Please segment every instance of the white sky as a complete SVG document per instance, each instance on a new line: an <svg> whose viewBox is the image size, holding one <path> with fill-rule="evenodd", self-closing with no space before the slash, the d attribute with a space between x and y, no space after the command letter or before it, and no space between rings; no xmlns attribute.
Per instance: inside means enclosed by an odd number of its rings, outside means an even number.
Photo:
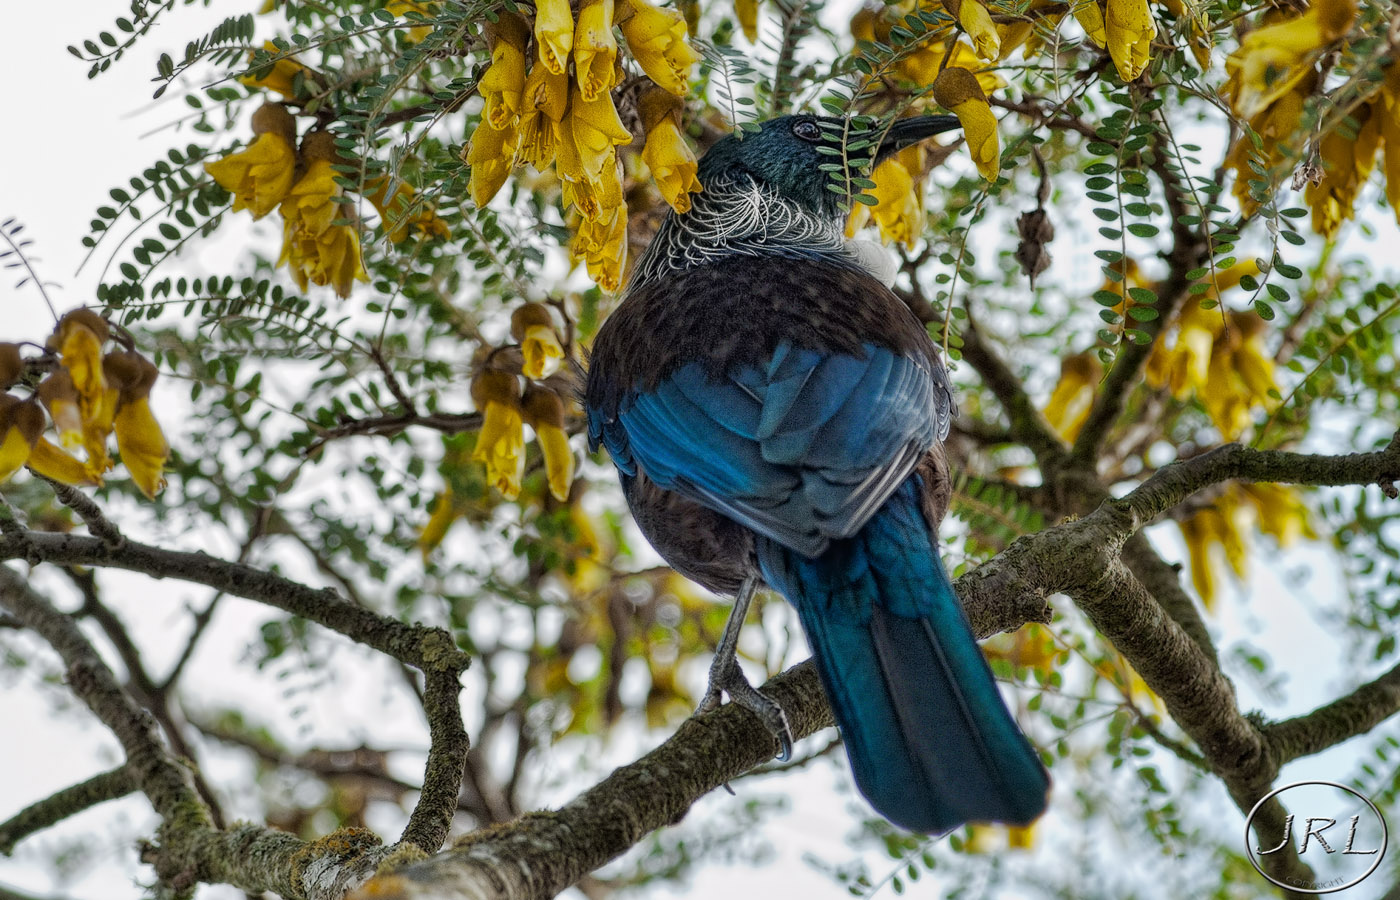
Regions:
<svg viewBox="0 0 1400 900"><path fill-rule="evenodd" d="M105 198L108 187L123 184L172 142L166 133L142 137L177 115L178 96L151 109L153 58L160 50L174 51L222 18L250 10L258 4L217 2L212 9L178 8L158 27L155 36L106 74L90 82L84 66L64 51L67 45L111 28L111 21L126 5L101 0L71 0L65 3L6 3L4 28L0 28L0 219L15 215L27 225L32 251L59 311L92 301L102 262L100 257L76 275L92 210ZM1287 567L1307 565L1312 575L1300 583L1283 566L1260 560L1248 612L1222 599L1223 614L1213 625L1230 639L1268 648L1281 672L1289 673L1287 705L1268 704L1245 680L1239 683L1244 708L1265 707L1273 717L1303 712L1354 683L1355 673L1339 648L1318 647L1317 618L1324 617L1341 584L1321 551L1295 551L1286 558ZM801 861L804 855L843 861L850 856L842 838L849 824L842 807L851 799L832 792L836 780L832 767L821 766L776 783L744 783L739 801L717 791L692 816L702 816L705 808L740 801L761 790L792 792L792 811L765 830L779 844L774 864L754 870L745 866L711 866L687 890L658 890L656 896L805 897L814 899L848 895ZM82 715L54 715L62 691L36 690L32 678L0 680L0 773L24 773L0 782L0 820L17 808L115 763L115 742L96 727L84 727ZM128 845L101 846L99 856L108 862L80 872L76 880L55 886L42 862L46 851L87 835L148 831L153 821L145 802L133 798L72 819L67 825L28 841L17 859L0 858L0 884L45 894L53 890L75 898L119 900L140 895L139 887L129 881L133 851ZM135 577L117 581L120 611L140 629L184 629L182 607L204 595L172 585L153 590ZM47 332L52 318L32 287L14 290L12 274L0 270L0 339L38 339ZM216 685L221 699L256 704L279 687L239 666L242 642L216 648L206 664L236 675ZM416 715L404 714L381 718L373 736L397 744L415 743ZM1344 772L1336 753L1291 766L1286 778L1337 778ZM342 673L341 698L375 697L381 691L374 671ZM231 630L250 626L266 616L246 605L225 621ZM314 712L318 728L334 729L338 715L347 712L334 702ZM245 769L236 758L215 755L210 768L232 779ZM1158 529L1157 538L1169 555L1184 557L1174 531ZM1380 880L1341 896L1356 900L1379 895ZM1220 817L1232 830L1241 817L1222 803ZM215 899L242 895L224 888L200 895ZM150 649L157 660L173 652L177 644Z"/></svg>

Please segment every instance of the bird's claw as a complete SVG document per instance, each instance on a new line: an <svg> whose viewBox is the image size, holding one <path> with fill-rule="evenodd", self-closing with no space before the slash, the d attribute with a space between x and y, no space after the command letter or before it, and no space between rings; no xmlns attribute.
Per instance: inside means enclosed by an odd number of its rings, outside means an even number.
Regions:
<svg viewBox="0 0 1400 900"><path fill-rule="evenodd" d="M792 758L793 742L792 732L785 713L780 705L751 685L732 656L726 659L717 658L711 668L707 691L696 711L697 716L719 708L724 693L728 693L733 702L755 714L780 744L779 760L786 761Z"/></svg>

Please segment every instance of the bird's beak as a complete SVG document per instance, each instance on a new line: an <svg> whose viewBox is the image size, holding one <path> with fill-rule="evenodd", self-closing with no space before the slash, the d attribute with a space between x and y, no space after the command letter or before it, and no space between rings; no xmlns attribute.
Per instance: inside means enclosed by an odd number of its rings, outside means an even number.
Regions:
<svg viewBox="0 0 1400 900"><path fill-rule="evenodd" d="M960 121L953 115L931 115L901 119L894 122L886 133L877 150L875 162L877 164L897 152L935 135L960 128Z"/></svg>

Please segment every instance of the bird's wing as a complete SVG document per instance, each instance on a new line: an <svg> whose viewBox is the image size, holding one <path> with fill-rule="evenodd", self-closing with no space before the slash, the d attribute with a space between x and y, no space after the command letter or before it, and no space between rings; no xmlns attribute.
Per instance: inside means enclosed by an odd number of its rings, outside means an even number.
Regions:
<svg viewBox="0 0 1400 900"><path fill-rule="evenodd" d="M829 541L854 535L908 475L927 449L945 434L951 411L951 393L943 367L927 359L868 344L860 356L796 348L784 342L763 367L740 367L722 379L711 378L701 363L684 364L651 390L627 394L614 421L593 420L590 425L624 471L642 470L659 486L692 497L756 531L809 556L822 552Z"/></svg>

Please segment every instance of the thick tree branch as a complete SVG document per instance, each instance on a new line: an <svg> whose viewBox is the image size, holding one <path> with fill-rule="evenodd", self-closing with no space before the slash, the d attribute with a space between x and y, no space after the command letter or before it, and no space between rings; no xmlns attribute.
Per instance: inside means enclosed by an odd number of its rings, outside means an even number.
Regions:
<svg viewBox="0 0 1400 900"><path fill-rule="evenodd" d="M85 781L59 791L27 807L8 820L0 823L0 855L9 856L18 842L31 834L49 827L69 817L99 804L128 795L137 788L126 766L122 766L95 776Z"/></svg>

